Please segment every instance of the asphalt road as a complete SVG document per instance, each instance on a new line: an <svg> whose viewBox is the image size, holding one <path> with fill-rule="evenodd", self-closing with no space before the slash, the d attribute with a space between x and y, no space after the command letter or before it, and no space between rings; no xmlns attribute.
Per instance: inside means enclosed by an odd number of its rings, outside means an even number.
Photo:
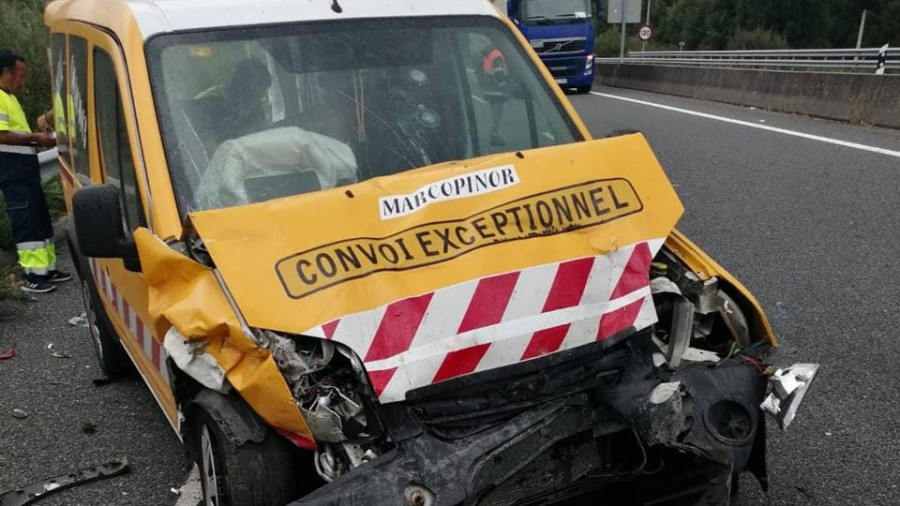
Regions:
<svg viewBox="0 0 900 506"><path fill-rule="evenodd" d="M824 368L793 426L785 434L770 426L769 462L772 481L769 496L763 496L750 478L743 479L741 505L879 505L900 504L896 478L900 463L900 430L896 421L900 399L895 364L898 349L893 332L900 324L897 310L900 242L900 158L597 95L569 97L596 136L615 129L640 129L647 136L687 208L679 227L747 285L758 296L781 340L782 362L819 361ZM125 456L133 463L131 474L71 489L42 501L41 505L163 505L177 502L170 488L179 487L186 477L179 441L139 378L96 387L92 381L100 376L85 329L69 326L67 320L83 311L77 285L73 282L29 305L0 304L0 318L13 314L13 320L0 319L0 353L14 346L18 356L0 363L0 490ZM626 90L599 89L606 93L900 152L900 133ZM26 411L27 419L14 418L13 409ZM54 358L54 351L71 358Z"/></svg>
<svg viewBox="0 0 900 506"><path fill-rule="evenodd" d="M900 505L897 475L900 468L900 394L897 371L900 281L900 158L595 95L569 97L596 137L616 129L636 129L644 132L687 209L678 227L742 281L759 299L781 341L780 355L785 363L807 361L822 363L822 371L793 425L784 434L770 423L769 456L771 487L768 499L761 495L755 483L746 476L742 482L743 504L802 505ZM892 150L900 152L900 132L868 128L713 103L618 89L597 89L601 93L640 100Z"/></svg>

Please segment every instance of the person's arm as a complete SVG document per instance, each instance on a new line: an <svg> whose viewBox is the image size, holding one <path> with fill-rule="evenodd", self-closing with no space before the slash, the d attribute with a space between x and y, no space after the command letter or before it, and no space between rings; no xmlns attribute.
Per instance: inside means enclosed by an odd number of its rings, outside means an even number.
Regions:
<svg viewBox="0 0 900 506"><path fill-rule="evenodd" d="M0 144L31 146L40 146L47 147L56 145L56 140L45 133L20 133L8 131L0 131Z"/></svg>
<svg viewBox="0 0 900 506"><path fill-rule="evenodd" d="M55 112L52 108L43 115L42 115L37 118L37 124L40 131L48 134L51 133L55 124Z"/></svg>

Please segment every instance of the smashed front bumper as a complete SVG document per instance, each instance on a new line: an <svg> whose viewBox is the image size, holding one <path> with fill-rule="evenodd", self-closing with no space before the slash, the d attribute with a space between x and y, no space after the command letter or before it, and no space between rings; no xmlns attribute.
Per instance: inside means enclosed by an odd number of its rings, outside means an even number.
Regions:
<svg viewBox="0 0 900 506"><path fill-rule="evenodd" d="M405 402L384 405L382 415L396 447L292 504L297 505L413 505L417 506L469 504L492 505L547 504L557 502L595 504L599 490L610 504L728 504L733 473L750 470L766 485L764 424L759 406L766 394L766 378L742 361L725 361L713 366L700 364L669 373L652 364L653 343L648 332L610 340L523 363L452 380L410 392Z"/></svg>

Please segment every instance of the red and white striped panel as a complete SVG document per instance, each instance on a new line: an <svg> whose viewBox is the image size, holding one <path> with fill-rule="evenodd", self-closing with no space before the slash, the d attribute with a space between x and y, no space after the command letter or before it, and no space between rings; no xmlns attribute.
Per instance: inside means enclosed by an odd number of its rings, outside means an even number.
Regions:
<svg viewBox="0 0 900 506"><path fill-rule="evenodd" d="M155 339L149 327L145 325L112 282L109 276L97 259L90 258L89 263L98 287L102 293L114 308L122 322L128 327L132 337L142 349L147 358L161 375L166 384L170 384L166 363L167 354L160 342Z"/></svg>
<svg viewBox="0 0 900 506"><path fill-rule="evenodd" d="M337 341L347 345L361 357L381 402L402 401L409 390L470 373L504 366L604 339L632 326L641 329L655 323L657 318L649 287L650 263L665 239L659 239L628 246L606 255L574 259L474 280L394 302L372 310L347 316L313 328L302 334Z"/></svg>

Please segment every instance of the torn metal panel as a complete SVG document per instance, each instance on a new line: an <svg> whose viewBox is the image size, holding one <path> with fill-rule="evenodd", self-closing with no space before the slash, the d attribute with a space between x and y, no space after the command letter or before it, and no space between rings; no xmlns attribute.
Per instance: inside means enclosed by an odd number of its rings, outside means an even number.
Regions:
<svg viewBox="0 0 900 506"><path fill-rule="evenodd" d="M266 422L275 428L312 440L310 431L292 397L290 390L268 350L262 349L245 334L238 318L211 269L170 248L146 229L138 228L134 235L142 264L144 279L148 286L148 300L149 312L157 328L166 324L173 326L188 341L203 340L206 352L212 356L224 371L228 381Z"/></svg>
<svg viewBox="0 0 900 506"><path fill-rule="evenodd" d="M179 368L202 385L221 393L227 393L230 389L225 376L225 372L213 356L205 351L205 343L195 341L191 342L185 340L184 336L175 327L171 327L165 336L164 346L169 356Z"/></svg>
<svg viewBox="0 0 900 506"><path fill-rule="evenodd" d="M0 493L0 506L24 506L35 502L47 496L72 487L89 483L95 481L128 473L131 469L128 459L123 457L109 462L43 480L6 492Z"/></svg>

